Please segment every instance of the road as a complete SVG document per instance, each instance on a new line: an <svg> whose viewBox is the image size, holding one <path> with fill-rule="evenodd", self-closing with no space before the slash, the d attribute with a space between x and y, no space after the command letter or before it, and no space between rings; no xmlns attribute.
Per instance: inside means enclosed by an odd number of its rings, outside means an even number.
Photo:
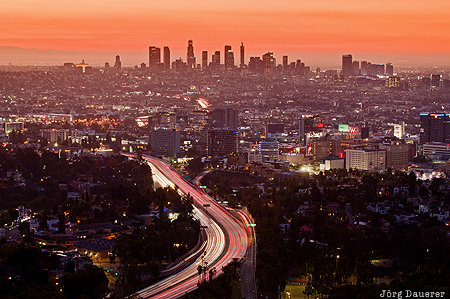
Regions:
<svg viewBox="0 0 450 299"><path fill-rule="evenodd" d="M136 295L141 298L178 298L196 289L199 278L197 267L204 264L209 269L215 268L216 272L216 276L221 273L221 269L229 263L235 258L241 259L246 253L248 241L248 236L244 226L238 221L225 209L219 205L209 196L201 192L181 178L179 174L162 160L149 156L145 156L141 157L150 164L155 178L162 185L176 186L183 194L192 196L194 204L194 217L198 219L204 228L207 240L206 247L204 254L193 263L179 272L160 281L155 284L141 290ZM134 158L134 155L123 154ZM210 205L206 208L204 205Z"/></svg>
<svg viewBox="0 0 450 299"><path fill-rule="evenodd" d="M255 278L256 264L256 237L255 228L248 225L255 223L249 213L244 210L236 212L242 219L247 228L249 238L248 243L248 247L244 262L243 262L241 270L241 293L243 298L248 299L256 299L257 297L256 276Z"/></svg>

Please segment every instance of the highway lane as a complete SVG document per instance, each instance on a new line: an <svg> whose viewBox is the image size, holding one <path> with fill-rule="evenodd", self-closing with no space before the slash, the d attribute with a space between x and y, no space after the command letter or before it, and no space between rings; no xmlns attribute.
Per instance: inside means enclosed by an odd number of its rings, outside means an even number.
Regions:
<svg viewBox="0 0 450 299"><path fill-rule="evenodd" d="M215 267L216 272L216 276L221 273L221 269L229 263L235 258L241 259L247 250L248 236L243 225L234 218L229 212L219 205L209 196L200 192L190 184L183 180L175 170L161 160L150 156L143 156L143 159L150 164L152 168L156 168L157 171L154 170L155 179L159 180L170 186L176 186L183 194L192 196L194 204L194 216L199 220L201 225L206 227L207 242L205 254L194 263L174 275L170 276L163 280L138 292L137 295L141 298L178 298L196 289L199 277L197 269L198 265L207 265L208 270ZM124 154L127 156L135 158L135 156ZM204 206L209 204L209 208Z"/></svg>
<svg viewBox="0 0 450 299"><path fill-rule="evenodd" d="M242 218L243 223L246 225L248 232L249 236L248 243L248 248L241 269L241 293L243 298L248 299L256 299L257 297L256 279L255 275L256 267L256 235L254 227L251 227L250 224L254 224L254 222L250 215L245 211L237 211L238 215Z"/></svg>

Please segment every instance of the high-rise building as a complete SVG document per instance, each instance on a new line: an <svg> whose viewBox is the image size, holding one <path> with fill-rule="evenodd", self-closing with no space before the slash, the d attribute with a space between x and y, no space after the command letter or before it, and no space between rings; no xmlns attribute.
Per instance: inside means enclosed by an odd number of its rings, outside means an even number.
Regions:
<svg viewBox="0 0 450 299"><path fill-rule="evenodd" d="M202 51L202 69L203 69L207 68L208 64L208 52L206 51Z"/></svg>
<svg viewBox="0 0 450 299"><path fill-rule="evenodd" d="M169 70L170 68L170 62L171 64L170 57L170 50L168 46L165 46L163 50L163 54L164 68L165 70Z"/></svg>
<svg viewBox="0 0 450 299"><path fill-rule="evenodd" d="M234 65L234 54L230 45L225 45L224 52L224 61L225 69L231 69Z"/></svg>
<svg viewBox="0 0 450 299"><path fill-rule="evenodd" d="M352 64L352 74L355 75L355 76L360 74L360 72L359 61L353 61Z"/></svg>
<svg viewBox="0 0 450 299"><path fill-rule="evenodd" d="M218 109L214 109L211 113L209 118L211 126L211 127L216 128L223 128L235 130L238 126L238 110L237 110L230 108L220 108Z"/></svg>
<svg viewBox="0 0 450 299"><path fill-rule="evenodd" d="M363 127L362 129L361 127L360 136L361 134L361 139L365 139L369 138L370 134L370 128L368 127Z"/></svg>
<svg viewBox="0 0 450 299"><path fill-rule="evenodd" d="M187 55L187 67L190 68L195 68L196 62L196 61L194 53L193 43L192 39L190 39L188 40Z"/></svg>
<svg viewBox="0 0 450 299"><path fill-rule="evenodd" d="M360 70L361 75L367 75L368 73L368 62L366 61L361 61Z"/></svg>
<svg viewBox="0 0 450 299"><path fill-rule="evenodd" d="M318 137L323 134L323 124L320 119L318 115L308 115L304 114L300 116L299 125L299 143L303 145L306 145L308 136L315 135Z"/></svg>
<svg viewBox="0 0 450 299"><path fill-rule="evenodd" d="M286 55L282 57L283 61L283 69L286 70L288 69L288 55L287 57Z"/></svg>
<svg viewBox="0 0 450 299"><path fill-rule="evenodd" d="M237 153L238 145L238 132L234 130L224 129L215 129L208 131L207 146L207 150L208 156L226 156L231 155Z"/></svg>
<svg viewBox="0 0 450 299"><path fill-rule="evenodd" d="M250 57L249 66L249 70L252 72L256 73L260 73L264 72L264 66L263 62L260 57Z"/></svg>
<svg viewBox="0 0 450 299"><path fill-rule="evenodd" d="M275 70L275 59L273 55L273 52L266 52L268 53L264 54L262 60L263 60L264 68L264 73L273 73Z"/></svg>
<svg viewBox="0 0 450 299"><path fill-rule="evenodd" d="M245 64L245 50L244 45L241 41L240 52L240 68L244 68Z"/></svg>
<svg viewBox="0 0 450 299"><path fill-rule="evenodd" d="M212 63L215 67L219 67L221 63L220 62L220 51L215 51L215 52L212 57Z"/></svg>
<svg viewBox="0 0 450 299"><path fill-rule="evenodd" d="M408 164L410 160L410 149L411 145L407 144L401 144L397 145L390 145L386 147L386 167L395 170L407 170L408 168Z"/></svg>
<svg viewBox="0 0 450 299"><path fill-rule="evenodd" d="M429 142L437 142L450 143L450 114L444 113L420 113L420 143L423 144Z"/></svg>
<svg viewBox="0 0 450 299"><path fill-rule="evenodd" d="M348 54L349 55L343 55L342 58L342 74L345 78L346 77L352 76L353 72L353 68L352 55Z"/></svg>
<svg viewBox="0 0 450 299"><path fill-rule="evenodd" d="M40 131L40 137L47 140L48 142L53 143L62 142L68 139L70 135L70 130L68 129L44 129Z"/></svg>
<svg viewBox="0 0 450 299"><path fill-rule="evenodd" d="M355 169L373 171L382 170L386 169L386 152L383 150L368 148L362 148L358 149L346 149L346 169L351 169L349 168Z"/></svg>
<svg viewBox="0 0 450 299"><path fill-rule="evenodd" d="M161 54L160 49L159 47L151 46L149 48L149 69L153 71L157 71L161 62Z"/></svg>
<svg viewBox="0 0 450 299"><path fill-rule="evenodd" d="M385 69L385 75L388 76L393 76L394 72L394 68L392 64L393 63L387 63L385 67L386 71Z"/></svg>
<svg viewBox="0 0 450 299"><path fill-rule="evenodd" d="M118 55L116 55L116 59L115 61L114 68L119 71L121 70L121 63L120 56Z"/></svg>
<svg viewBox="0 0 450 299"><path fill-rule="evenodd" d="M178 157L180 150L180 131L175 129L157 128L152 128L151 133L151 145L152 153L156 155L160 155L168 157Z"/></svg>

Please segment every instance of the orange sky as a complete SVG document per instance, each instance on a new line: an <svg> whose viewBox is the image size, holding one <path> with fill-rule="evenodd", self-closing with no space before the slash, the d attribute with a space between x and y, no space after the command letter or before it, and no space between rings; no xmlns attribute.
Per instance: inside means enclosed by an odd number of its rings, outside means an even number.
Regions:
<svg viewBox="0 0 450 299"><path fill-rule="evenodd" d="M446 64L450 64L450 0L367 0L284 0L278 1L258 0L171 0L88 0L2 0L0 6L0 46L14 46L28 48L93 51L114 51L119 52L144 51L149 45L170 46L172 53L184 55L187 38L193 38L197 57L201 50L223 50L224 44L231 44L236 52L242 39L251 55L271 50L279 55L287 54L300 56L315 53L334 55L345 53L388 57L392 55L410 60L431 55Z"/></svg>

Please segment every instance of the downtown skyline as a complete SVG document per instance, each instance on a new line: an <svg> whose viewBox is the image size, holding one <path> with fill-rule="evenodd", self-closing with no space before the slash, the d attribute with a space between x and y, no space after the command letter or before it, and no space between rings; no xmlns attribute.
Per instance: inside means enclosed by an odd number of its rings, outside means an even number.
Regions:
<svg viewBox="0 0 450 299"><path fill-rule="evenodd" d="M364 56L371 60L381 62L387 60L399 65L449 65L450 39L447 33L450 27L450 4L446 1L433 1L433 6L417 1L398 1L394 3L383 1L369 4L351 0L342 1L338 4L324 0L313 3L299 3L295 1L286 1L279 7L268 1L248 1L240 4L235 1L209 3L204 1L184 3L180 1L160 2L131 1L126 5L119 2L97 1L93 2L79 1L76 6L70 6L51 0L46 0L38 5L29 0L4 3L0 22L5 30L0 33L0 42L2 46L44 50L49 49L65 58L69 52L83 55L94 64L102 64L101 53L112 53L121 55L126 65L133 66L143 61L145 49L154 44L169 45L173 57L184 57L186 40L192 38L196 43L196 49L212 51L223 48L224 44L230 44L236 50L243 41L249 56L259 55L272 50L276 56L288 55L302 58L315 66L337 66L341 55L347 53ZM41 59L38 54L31 55L29 61L19 58L11 62L9 51L3 47L0 52L0 64L23 64L32 63L32 58L37 57L35 64L59 64L57 59ZM196 51L195 55L199 57L201 53Z"/></svg>

